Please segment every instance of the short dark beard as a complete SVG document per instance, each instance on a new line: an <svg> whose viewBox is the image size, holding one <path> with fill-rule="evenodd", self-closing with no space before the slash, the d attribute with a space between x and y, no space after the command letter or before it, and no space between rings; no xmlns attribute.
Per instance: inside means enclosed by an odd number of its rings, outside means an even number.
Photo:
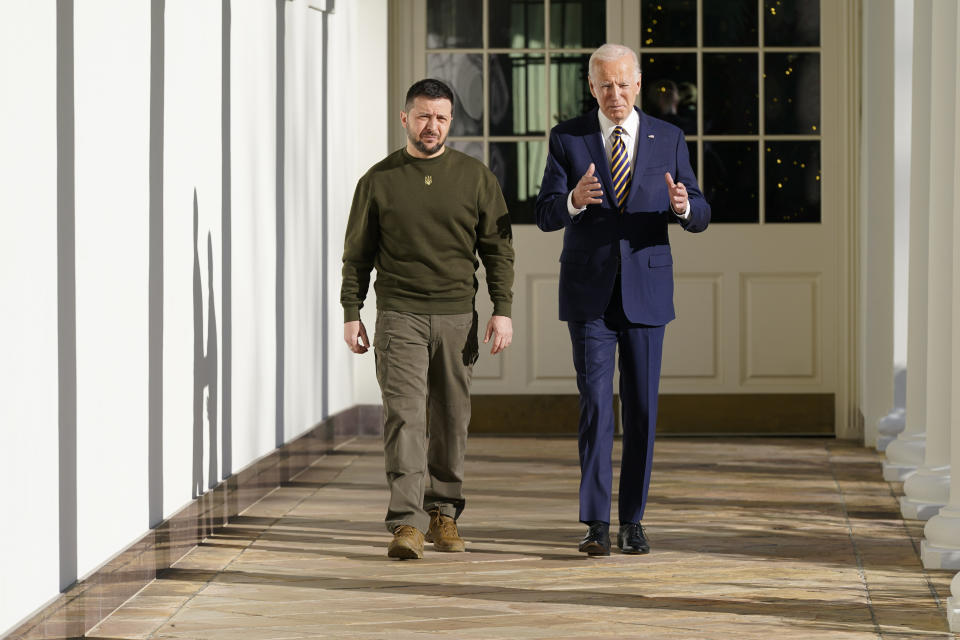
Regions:
<svg viewBox="0 0 960 640"><path fill-rule="evenodd" d="M415 137L408 129L408 139L418 151L428 156L431 156L439 152L443 147L445 143L445 138L440 140L437 145L431 148L426 146L418 137Z"/></svg>

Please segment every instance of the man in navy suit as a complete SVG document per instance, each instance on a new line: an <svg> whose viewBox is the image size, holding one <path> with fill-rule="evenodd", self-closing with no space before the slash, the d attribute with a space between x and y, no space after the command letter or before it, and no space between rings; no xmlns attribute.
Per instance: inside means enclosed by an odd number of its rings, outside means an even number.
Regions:
<svg viewBox="0 0 960 640"><path fill-rule="evenodd" d="M580 395L579 446L581 471L580 521L590 526L578 549L590 555L609 555L614 418L612 406L615 353L619 347L623 438L618 510L619 522L618 545L623 553L648 553L649 545L641 522L647 497L653 450L664 327L674 317L672 257L668 237L668 222L674 218L685 231L700 232L709 224L710 208L697 185L681 129L649 116L633 105L641 87L641 72L636 53L623 45L605 44L593 53L589 62L589 87L600 108L555 126L551 132L548 157L536 208L537 224L544 232L565 229L559 283L560 319L568 322Z"/></svg>

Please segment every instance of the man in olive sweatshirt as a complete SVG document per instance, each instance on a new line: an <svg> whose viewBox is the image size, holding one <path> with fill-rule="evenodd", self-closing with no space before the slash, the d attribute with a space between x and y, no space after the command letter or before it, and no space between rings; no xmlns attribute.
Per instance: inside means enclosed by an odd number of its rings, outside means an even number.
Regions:
<svg viewBox="0 0 960 640"><path fill-rule="evenodd" d="M443 82L425 78L409 88L400 121L407 133L407 145L373 166L357 183L346 232L343 260L341 302L344 309L344 339L353 353L364 354L371 346L359 314L368 289L371 270L376 269L377 316L374 343L377 377L383 397L385 467L390 494L385 526L394 534L387 556L401 559L422 558L424 541L431 541L437 551L464 551L455 521L465 507L462 491L464 453L470 416L470 379L479 351L474 300L478 286L475 272L482 260L494 311L486 327L484 343L493 340L491 353L496 355L512 343L511 311L514 255L509 214L496 178L480 161L444 146L452 121L453 93Z"/></svg>

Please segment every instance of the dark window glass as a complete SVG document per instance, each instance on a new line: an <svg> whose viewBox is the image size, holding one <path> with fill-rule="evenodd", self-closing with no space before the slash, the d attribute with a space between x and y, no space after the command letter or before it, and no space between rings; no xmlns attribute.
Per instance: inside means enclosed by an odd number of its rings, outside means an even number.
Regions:
<svg viewBox="0 0 960 640"><path fill-rule="evenodd" d="M764 82L765 86L765 129L767 134L818 134L820 121L820 53L766 53L765 60Z"/></svg>
<svg viewBox="0 0 960 640"><path fill-rule="evenodd" d="M483 135L483 87L482 54L472 54L432 53L427 55L427 72L428 76L441 80L449 84L454 93L454 102L453 119L450 135L458 136Z"/></svg>
<svg viewBox="0 0 960 640"><path fill-rule="evenodd" d="M489 46L496 48L542 48L544 44L544 18L545 12L543 0L489 0ZM473 0L477 6L481 5L480 0Z"/></svg>
<svg viewBox="0 0 960 640"><path fill-rule="evenodd" d="M758 58L756 53L734 53L712 54L704 53L703 58L703 86L704 134L758 134Z"/></svg>
<svg viewBox="0 0 960 640"><path fill-rule="evenodd" d="M532 135L543 134L546 130L546 121L544 111L546 104L546 95L544 57L539 54L491 54L489 58L489 123L491 135Z"/></svg>
<svg viewBox="0 0 960 640"><path fill-rule="evenodd" d="M696 142L687 142L687 146L690 164L699 181L699 175L697 162L698 154ZM669 216L667 220L670 223L675 223L679 220L674 216ZM672 177L676 180L676 175Z"/></svg>
<svg viewBox="0 0 960 640"><path fill-rule="evenodd" d="M606 0L552 0L550 4L550 45L554 48L593 48L599 46L605 42L606 8Z"/></svg>
<svg viewBox="0 0 960 640"><path fill-rule="evenodd" d="M477 0L427 0L427 48L462 48L482 46L482 3Z"/></svg>
<svg viewBox="0 0 960 640"><path fill-rule="evenodd" d="M564 121L590 111L598 105L590 92L588 82L588 65L589 55L574 54L560 55L554 54L551 58L551 107L550 111L551 125Z"/></svg>
<svg viewBox="0 0 960 640"><path fill-rule="evenodd" d="M757 143L752 141L742 142L738 141L722 142L704 141L703 146L703 174L701 183L706 199L711 206L711 223L759 223L759 200L758 177L759 173Z"/></svg>
<svg viewBox="0 0 960 640"><path fill-rule="evenodd" d="M518 142L490 142L490 169L498 179L506 201L510 215L512 224L530 224L535 223L534 203L539 191L546 159L547 145L546 141L522 141Z"/></svg>
<svg viewBox="0 0 960 640"><path fill-rule="evenodd" d="M727 0L720 2L712 1L703 2L703 30L704 46L758 46L758 20L756 0Z"/></svg>
<svg viewBox="0 0 960 640"><path fill-rule="evenodd" d="M641 58L642 74L642 109L650 115L667 121L678 126L688 135L695 135L697 131L697 81L696 54L669 54L645 53Z"/></svg>
<svg viewBox="0 0 960 640"><path fill-rule="evenodd" d="M642 47L652 47L696 46L697 30L696 0L643 0L641 7L642 32L641 37Z"/></svg>
<svg viewBox="0 0 960 640"><path fill-rule="evenodd" d="M484 161L483 154L483 143L479 141L448 140L446 146L469 155L482 162Z"/></svg>
<svg viewBox="0 0 960 640"><path fill-rule="evenodd" d="M820 0L764 0L764 20L765 46L818 46L820 41Z"/></svg>
<svg viewBox="0 0 960 640"><path fill-rule="evenodd" d="M821 221L821 196L820 143L816 141L768 141L765 151L766 188L765 217L767 223L796 222L810 222L817 223Z"/></svg>

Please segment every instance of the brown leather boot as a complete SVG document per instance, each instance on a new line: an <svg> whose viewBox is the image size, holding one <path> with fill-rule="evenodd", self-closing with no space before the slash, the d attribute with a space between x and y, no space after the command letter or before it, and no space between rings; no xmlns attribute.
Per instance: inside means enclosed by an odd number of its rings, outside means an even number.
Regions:
<svg viewBox="0 0 960 640"><path fill-rule="evenodd" d="M459 535L455 521L452 517L441 514L439 510L433 510L429 512L430 514L430 522L428 532L425 541L432 542L436 551L447 552L461 552L465 551L465 544L463 540Z"/></svg>
<svg viewBox="0 0 960 640"><path fill-rule="evenodd" d="M412 526L406 525L400 525L394 529L394 537L388 547L387 555L392 558L405 559L421 559L423 556L424 536L419 530Z"/></svg>

